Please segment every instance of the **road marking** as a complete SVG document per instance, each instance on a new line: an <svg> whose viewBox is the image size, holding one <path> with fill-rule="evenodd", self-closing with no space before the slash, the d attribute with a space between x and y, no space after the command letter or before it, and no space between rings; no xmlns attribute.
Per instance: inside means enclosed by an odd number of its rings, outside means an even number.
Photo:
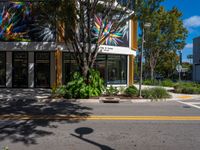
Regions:
<svg viewBox="0 0 200 150"><path fill-rule="evenodd" d="M80 116L58 115L0 115L0 120L112 120L119 120L136 121L200 121L200 116Z"/></svg>
<svg viewBox="0 0 200 150"><path fill-rule="evenodd" d="M191 99L192 97L193 96L189 96L185 95L186 96L179 96L176 98L185 99Z"/></svg>
<svg viewBox="0 0 200 150"><path fill-rule="evenodd" d="M193 102L187 102L177 101L177 102L190 106L195 108L200 109L200 106L195 105Z"/></svg>

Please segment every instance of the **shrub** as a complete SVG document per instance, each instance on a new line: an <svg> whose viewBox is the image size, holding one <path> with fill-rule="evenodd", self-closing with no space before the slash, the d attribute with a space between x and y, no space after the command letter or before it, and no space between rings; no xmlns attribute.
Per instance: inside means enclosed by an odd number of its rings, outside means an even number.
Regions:
<svg viewBox="0 0 200 150"><path fill-rule="evenodd" d="M146 79L148 80L144 80L143 83L145 85L159 85L167 87L173 87L175 84L172 80L168 79L163 80L163 81L156 80Z"/></svg>
<svg viewBox="0 0 200 150"><path fill-rule="evenodd" d="M137 96L138 94L138 90L135 86L131 85L133 86L129 86L125 91L125 94L129 96Z"/></svg>
<svg viewBox="0 0 200 150"><path fill-rule="evenodd" d="M69 90L68 90L66 85L62 85L64 86L59 86L61 87L56 88L54 95L57 97L71 98L72 98L72 92L71 94Z"/></svg>
<svg viewBox="0 0 200 150"><path fill-rule="evenodd" d="M200 94L200 85L196 83L190 82L180 82L174 85L174 91L177 93L192 94Z"/></svg>
<svg viewBox="0 0 200 150"><path fill-rule="evenodd" d="M89 72L89 75L88 80L84 79L84 78L79 72L75 72L72 77L70 81L66 84L68 85L62 86L60 87L55 90L55 93L60 96L67 98L87 98L95 96L100 96L102 93L104 89L104 83L100 76L100 74L99 72L94 70L95 69L91 69Z"/></svg>
<svg viewBox="0 0 200 150"><path fill-rule="evenodd" d="M9 150L9 148L7 147L3 147L3 150Z"/></svg>
<svg viewBox="0 0 200 150"><path fill-rule="evenodd" d="M106 95L111 96L117 95L119 93L119 89L118 91L117 87L113 87L112 84L110 87L106 88Z"/></svg>
<svg viewBox="0 0 200 150"><path fill-rule="evenodd" d="M146 85L154 85L153 80L147 79L143 81L143 84Z"/></svg>
<svg viewBox="0 0 200 150"><path fill-rule="evenodd" d="M185 87L182 89L182 93L189 94L199 94L200 93L200 89L197 87Z"/></svg>
<svg viewBox="0 0 200 150"><path fill-rule="evenodd" d="M158 87L154 88L151 88L142 90L142 96L145 98L154 100L163 99L170 98L171 97L167 91L166 90L166 89Z"/></svg>
<svg viewBox="0 0 200 150"><path fill-rule="evenodd" d="M84 80L84 79L79 72L75 72L73 75L72 80L67 84L67 88L72 94L73 98L86 98L90 97L99 96L101 95L104 89L104 81L101 79L100 74L99 72L94 70L95 69L91 69L89 72L89 76L88 81Z"/></svg>
<svg viewBox="0 0 200 150"><path fill-rule="evenodd" d="M124 94L126 89L126 87L122 86L119 87L119 92L120 94Z"/></svg>
<svg viewBox="0 0 200 150"><path fill-rule="evenodd" d="M161 82L162 87L163 86L168 87L173 87L175 84L172 80L168 79L164 80Z"/></svg>
<svg viewBox="0 0 200 150"><path fill-rule="evenodd" d="M157 80L156 80L147 79L143 81L143 84L146 85L159 85L159 81Z"/></svg>

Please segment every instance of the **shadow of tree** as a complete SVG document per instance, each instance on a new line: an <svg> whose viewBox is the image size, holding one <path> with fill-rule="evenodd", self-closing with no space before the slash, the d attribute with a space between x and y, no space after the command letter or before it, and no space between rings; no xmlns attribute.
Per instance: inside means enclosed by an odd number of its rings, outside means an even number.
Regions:
<svg viewBox="0 0 200 150"><path fill-rule="evenodd" d="M13 88L11 89L7 88L4 88L0 89L0 99L7 99L7 100L15 98L19 99L24 98L39 98L37 97L47 98L51 96L51 90L49 89L38 88L34 89L25 89Z"/></svg>
<svg viewBox="0 0 200 150"><path fill-rule="evenodd" d="M38 103L38 101L34 99L15 99L11 100L1 100L0 103L0 116L5 115L24 115L37 116L45 117L40 119L16 120L5 119L0 121L0 141L2 141L8 139L12 141L13 142L22 142L27 145L33 144L37 144L37 138L46 136L54 134L52 133L54 132L46 131L45 129L37 128L40 127L57 128L57 126L52 126L51 123L53 122L66 121L66 123L77 123L81 121L84 121L91 113L91 108L83 106L81 106L81 104L70 102L62 101L64 102L54 102ZM49 116L61 116L59 115L72 116L81 116L74 119L59 119L48 117Z"/></svg>

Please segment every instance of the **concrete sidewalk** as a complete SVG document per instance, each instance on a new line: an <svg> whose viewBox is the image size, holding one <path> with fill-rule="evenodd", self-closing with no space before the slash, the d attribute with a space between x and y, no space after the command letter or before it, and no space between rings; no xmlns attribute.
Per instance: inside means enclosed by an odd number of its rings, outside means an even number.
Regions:
<svg viewBox="0 0 200 150"><path fill-rule="evenodd" d="M29 88L25 89L19 88L0 88L0 99L8 99L6 100L13 99L40 99L49 98L47 97L51 96L51 91L50 89L38 88L33 88L35 89Z"/></svg>
<svg viewBox="0 0 200 150"><path fill-rule="evenodd" d="M39 101L39 102L58 101L65 101L65 99L52 99L50 98L51 94L51 90L49 89L45 89L41 88L37 89L13 89L1 88L0 91L0 100L2 99L6 100L17 99L35 99ZM172 95L172 98L168 99L165 100L167 101L180 100L195 99L199 99L200 101L200 95L183 94L179 94L170 92L170 95ZM101 101L101 99L72 99L68 101L74 101L82 103L100 103ZM134 103L143 102L151 102L151 100L149 99L120 99L120 102L130 102ZM151 88L156 86L142 86L142 88ZM171 90L174 88L167 87L163 87L166 88L167 90ZM137 84L136 87L138 86Z"/></svg>

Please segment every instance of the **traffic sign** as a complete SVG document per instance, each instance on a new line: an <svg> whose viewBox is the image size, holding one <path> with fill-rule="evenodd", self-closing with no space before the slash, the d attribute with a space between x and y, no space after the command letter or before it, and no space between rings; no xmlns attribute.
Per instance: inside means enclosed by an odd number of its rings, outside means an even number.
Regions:
<svg viewBox="0 0 200 150"><path fill-rule="evenodd" d="M179 63L176 67L176 69L179 73L180 72L182 71L182 67Z"/></svg>

